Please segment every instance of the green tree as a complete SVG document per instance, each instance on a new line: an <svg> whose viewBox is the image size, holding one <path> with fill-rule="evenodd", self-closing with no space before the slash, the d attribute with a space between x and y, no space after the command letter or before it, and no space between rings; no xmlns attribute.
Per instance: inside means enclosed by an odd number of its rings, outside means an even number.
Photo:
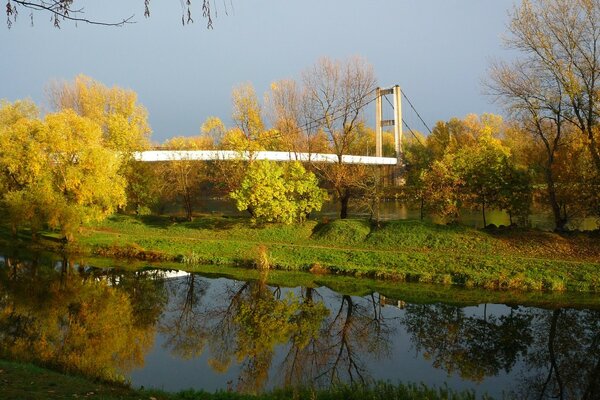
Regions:
<svg viewBox="0 0 600 400"><path fill-rule="evenodd" d="M486 219L486 208L494 207L501 208L502 196L518 189L510 181L510 174L512 170L509 164L510 150L501 144L499 140L493 138L489 135L483 135L477 139L476 145L464 148L458 151L453 159L453 166L456 172L463 182L464 192L467 196L467 203L473 207L481 209L484 227L487 226Z"/></svg>
<svg viewBox="0 0 600 400"><path fill-rule="evenodd" d="M307 172L299 162L288 163L281 165L267 161L254 161L250 166L238 190L231 192L230 197L236 201L238 210L248 210L254 219L281 222L288 224L303 221L311 211L320 209L327 196L325 191L319 188L316 176L312 172Z"/></svg>

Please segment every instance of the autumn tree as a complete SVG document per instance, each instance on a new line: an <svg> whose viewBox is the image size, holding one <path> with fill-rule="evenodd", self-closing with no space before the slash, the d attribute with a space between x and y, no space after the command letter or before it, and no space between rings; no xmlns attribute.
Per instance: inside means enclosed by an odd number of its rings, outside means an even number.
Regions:
<svg viewBox="0 0 600 400"><path fill-rule="evenodd" d="M80 116L91 119L101 127L105 145L111 148L128 154L145 149L148 145L148 140L151 130L147 121L148 115L147 110L137 101L137 95L134 91L115 86L111 88L85 75L79 75L71 82L55 82L49 85L47 90L50 103L56 111L70 109Z"/></svg>
<svg viewBox="0 0 600 400"><path fill-rule="evenodd" d="M513 137L520 135L519 139L514 138L513 142L526 142L530 137L540 144L543 150L543 158L539 160L532 160L542 169L546 191L546 198L553 214L555 229L559 231L564 230L567 220L562 213L557 191L556 161L560 150L567 139L567 134L569 130L568 121L563 117L565 108L563 90L557 79L551 71L540 70L537 64L533 64L528 60L520 60L510 64L498 62L492 65L490 72L490 81L487 85L489 92L500 100L512 117L519 121L519 127L513 131Z"/></svg>
<svg viewBox="0 0 600 400"><path fill-rule="evenodd" d="M125 176L128 184L127 189L127 196L131 203L141 207L147 207L151 204L146 200L142 206L140 200L154 195L151 189L154 187L139 184L145 177L140 176L141 170L134 160L133 153L147 149L151 132L148 122L148 113L144 106L138 102L137 95L134 91L116 86L109 87L85 75L79 75L72 81L53 82L48 86L47 91L50 104L56 111L72 110L80 116L90 119L100 126L104 145L120 154L123 160L121 174Z"/></svg>
<svg viewBox="0 0 600 400"><path fill-rule="evenodd" d="M100 126L87 118L78 116L71 109L61 112L47 115L43 121L37 119L19 118L12 125L0 127L0 168L10 183L3 195L2 202L15 222L20 219L35 230L45 225L60 230L68 240L72 240L81 224L102 219L126 203L124 187L126 180L119 174L122 160L119 155L105 147ZM10 106L3 106L9 110L0 114L14 114Z"/></svg>
<svg viewBox="0 0 600 400"><path fill-rule="evenodd" d="M265 129L263 114L263 110L254 88L251 84L243 84L233 89L232 94L232 99L233 107L232 118L235 124L235 128L227 131L223 141L224 146L228 149L242 151L251 151L267 150L273 148L277 148L278 138L272 131Z"/></svg>
<svg viewBox="0 0 600 400"><path fill-rule="evenodd" d="M547 88L554 97L551 101L561 118L576 126L581 135L585 138L587 146L596 169L596 173L600 175L600 133L598 115L600 104L598 93L600 89L600 2L596 0L523 0L520 6L514 9L509 29L511 35L507 42L508 46L520 52L523 56L514 69L517 73L531 76L526 78L543 88L537 91L541 97L541 106L547 106ZM507 94L514 98L509 90Z"/></svg>
<svg viewBox="0 0 600 400"><path fill-rule="evenodd" d="M172 159L162 164L162 176L168 192L181 201L188 221L192 221L194 208L198 201L200 195L201 185L206 178L207 172L207 164L200 161L190 159L187 150L205 150L212 147L211 138L204 136L198 137L176 137L169 140L163 145L164 149L171 150Z"/></svg>
<svg viewBox="0 0 600 400"><path fill-rule="evenodd" d="M501 209L506 206L508 213L519 215L520 220L526 220L529 213L529 207L531 203L529 184L526 173L522 173L511 163L510 150L489 134L482 134L474 146L462 148L453 156L453 167L463 184L463 191L467 205L481 209L484 227L487 227L486 214L486 208L492 208Z"/></svg>
<svg viewBox="0 0 600 400"><path fill-rule="evenodd" d="M418 202L420 213L420 219L423 220L425 212L425 174L432 162L433 156L432 151L427 145L425 138L417 132L413 138L405 138L403 145L405 168L405 184L402 189L403 198L410 202Z"/></svg>
<svg viewBox="0 0 600 400"><path fill-rule="evenodd" d="M210 139L215 146L219 146L223 139L226 131L226 127L220 118L212 116L209 116L201 126L200 131L201 135L206 136Z"/></svg>
<svg viewBox="0 0 600 400"><path fill-rule="evenodd" d="M288 163L281 165L267 161L254 161L249 167L246 175L241 183L240 188L229 195L236 201L237 207L240 211L247 210L257 220L282 222L287 224L304 221L312 211L319 211L327 195L325 191L319 188L316 176L312 172L307 172L299 162Z"/></svg>
<svg viewBox="0 0 600 400"><path fill-rule="evenodd" d="M447 155L444 159L434 161L429 169L425 170L420 179L422 179L422 189L423 209L446 222L457 222L460 214L460 210L463 203L463 197L460 189L463 183L459 176L452 167L453 160L452 155Z"/></svg>
<svg viewBox="0 0 600 400"><path fill-rule="evenodd" d="M366 63L363 59L355 58L344 61L334 61L323 57L316 65L303 73L303 81L306 89L307 103L306 110L312 116L316 117L314 122L327 135L330 151L337 155L337 164L325 164L316 166L321 174L332 187L340 204L340 217L345 219L348 215L349 200L356 191L356 183L361 180L356 166L341 163L344 154L350 154L351 148L358 138L358 128L362 120L362 110L373 98L373 93L376 83L372 67Z"/></svg>

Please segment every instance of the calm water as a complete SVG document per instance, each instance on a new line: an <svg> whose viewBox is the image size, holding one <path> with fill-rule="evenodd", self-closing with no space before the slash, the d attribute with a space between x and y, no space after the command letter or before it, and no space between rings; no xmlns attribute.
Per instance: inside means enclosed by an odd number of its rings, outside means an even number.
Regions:
<svg viewBox="0 0 600 400"><path fill-rule="evenodd" d="M73 262L29 256L31 262L5 256L0 258L0 356L52 365L56 368L109 379L126 378L135 387L153 387L173 391L191 388L210 390L225 389L253 392L286 385L315 385L325 387L336 382L368 382L378 380L425 383L486 392L497 397L524 398L600 399L600 311L564 306L546 309L516 305L486 304L463 306L442 303L413 304L375 292L362 296L353 296L323 287L282 287L269 285L267 278L246 281L152 269L137 271L83 267Z"/></svg>
<svg viewBox="0 0 600 400"><path fill-rule="evenodd" d="M380 202L380 216L381 220L402 219L411 219L416 220L420 218L420 210L411 208L399 201L388 200ZM247 215L247 212L238 212L233 201L225 199L202 199L198 205L197 210L204 213L218 213L228 215ZM533 211L529 219L531 227L543 230L554 230L553 218L551 214L538 209ZM481 211L462 210L460 219L461 223L471 227L482 228L483 222ZM597 218L592 217L585 218L574 218L568 225L569 229L590 230L599 229ZM488 210L486 214L487 224L510 226L510 218L506 212L495 210ZM314 213L313 217L322 217L335 218L339 217L338 203L330 201L324 204L321 212ZM351 216L366 217L367 213L351 203L350 212Z"/></svg>

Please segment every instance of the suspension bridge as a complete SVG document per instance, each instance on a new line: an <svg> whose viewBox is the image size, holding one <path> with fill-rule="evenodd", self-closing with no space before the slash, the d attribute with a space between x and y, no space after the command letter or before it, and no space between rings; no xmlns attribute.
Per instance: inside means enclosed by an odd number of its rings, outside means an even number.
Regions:
<svg viewBox="0 0 600 400"><path fill-rule="evenodd" d="M403 126L410 130L413 136L418 139L414 132L402 118L402 97L406 100L424 125L431 131L400 87L396 85L389 88L376 88L367 95L376 94L372 99L357 107L356 112L375 101L375 126L376 156L356 155L345 155L284 151L243 151L221 150L153 150L134 153L135 160L146 162L157 162L190 160L205 161L250 160L267 160L283 162L298 161L304 162L358 164L369 165L394 166L400 167L404 165L402 148L403 132ZM383 127L394 126L394 143L395 157L383 157ZM384 98L393 109L393 119L383 119L383 102ZM322 118L304 124L304 128L311 124L318 124ZM393 96L393 102L388 99L388 95ZM334 120L340 118L333 115Z"/></svg>

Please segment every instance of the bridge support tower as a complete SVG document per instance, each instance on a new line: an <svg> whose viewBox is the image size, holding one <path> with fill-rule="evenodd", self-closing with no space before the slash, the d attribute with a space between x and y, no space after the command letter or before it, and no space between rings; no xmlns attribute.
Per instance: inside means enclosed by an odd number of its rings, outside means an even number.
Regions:
<svg viewBox="0 0 600 400"><path fill-rule="evenodd" d="M404 159L402 145L403 135L402 116L401 89L399 84L387 89L379 88L376 89L376 157L383 157L383 128L389 126L394 126L394 148L397 160L397 165L391 170L391 177L394 184L398 186L404 183L403 173L404 171ZM393 95L393 115L394 119L388 120L383 120L383 98L388 95Z"/></svg>

